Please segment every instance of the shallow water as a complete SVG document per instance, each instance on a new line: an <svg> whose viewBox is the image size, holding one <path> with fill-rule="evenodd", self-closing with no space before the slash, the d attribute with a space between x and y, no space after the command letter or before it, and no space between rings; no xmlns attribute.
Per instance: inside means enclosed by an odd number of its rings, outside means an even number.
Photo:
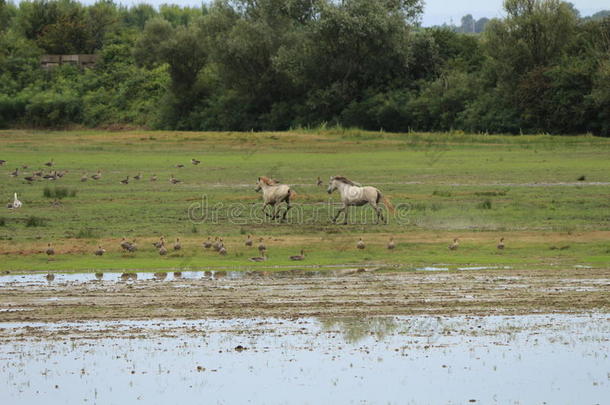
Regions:
<svg viewBox="0 0 610 405"><path fill-rule="evenodd" d="M90 403L94 404L249 403L474 403L605 403L610 394L610 363L609 358L610 318L605 314L582 315L536 315L505 317L377 317L361 319L241 319L227 320L87 322L68 324L0 324L0 404L30 404L42 401L46 404Z"/></svg>
<svg viewBox="0 0 610 405"><path fill-rule="evenodd" d="M215 270L199 271L183 271L178 274L172 271L152 272L131 272L127 273L117 272L104 272L99 280L93 272L60 273L53 273L53 280L47 279L47 274L42 273L32 274L16 274L0 275L0 286L19 286L30 285L35 286L68 283L105 282L132 282L138 280L174 281L200 279L208 279L212 280L227 279L255 278L263 276L271 276L276 278L285 277L311 277L338 276L375 270L375 268L357 268L341 267L343 268L331 269L313 270L309 268L276 270L271 273L258 270L248 271ZM448 266L434 265L414 269L414 270L434 272L451 270ZM511 269L509 267L480 266L482 267L460 267L456 270L476 270ZM124 277L125 273L133 276L133 278Z"/></svg>

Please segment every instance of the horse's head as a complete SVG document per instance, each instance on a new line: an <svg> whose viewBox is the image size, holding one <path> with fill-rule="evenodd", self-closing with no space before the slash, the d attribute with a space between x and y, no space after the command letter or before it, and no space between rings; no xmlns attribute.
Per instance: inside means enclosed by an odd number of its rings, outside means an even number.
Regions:
<svg viewBox="0 0 610 405"><path fill-rule="evenodd" d="M255 192L259 192L262 188L262 182L260 177L259 177L256 183L256 185Z"/></svg>
<svg viewBox="0 0 610 405"><path fill-rule="evenodd" d="M335 190L337 189L337 181L334 176L331 176L330 179L329 185L327 189L328 194L330 194Z"/></svg>

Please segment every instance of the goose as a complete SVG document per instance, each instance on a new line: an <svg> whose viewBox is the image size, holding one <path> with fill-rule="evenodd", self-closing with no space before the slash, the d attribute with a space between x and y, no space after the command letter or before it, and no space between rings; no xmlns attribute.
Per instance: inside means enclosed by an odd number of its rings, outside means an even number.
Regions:
<svg viewBox="0 0 610 405"><path fill-rule="evenodd" d="M153 246L158 249L162 246L164 245L165 239L164 241L164 236L161 236L158 242L153 242Z"/></svg>
<svg viewBox="0 0 610 405"><path fill-rule="evenodd" d="M253 245L253 240L251 239L251 235L248 235L248 237L245 242L245 246L252 247Z"/></svg>
<svg viewBox="0 0 610 405"><path fill-rule="evenodd" d="M125 273L127 272L123 273L122 273L120 277L122 279L120 280L126 281L130 279L131 277L130 273Z"/></svg>
<svg viewBox="0 0 610 405"><path fill-rule="evenodd" d="M6 162L6 160L0 159L0 166L4 166Z"/></svg>
<svg viewBox="0 0 610 405"><path fill-rule="evenodd" d="M157 176L154 174L153 174L150 179L151 182L156 182L157 180Z"/></svg>
<svg viewBox="0 0 610 405"><path fill-rule="evenodd" d="M167 250L164 244L162 244L158 249L158 251L159 255L164 256L167 254Z"/></svg>
<svg viewBox="0 0 610 405"><path fill-rule="evenodd" d="M358 240L356 247L359 249L364 249L365 247L365 245L362 239L363 238L359 238L359 242Z"/></svg>
<svg viewBox="0 0 610 405"><path fill-rule="evenodd" d="M29 166L27 165L22 165L22 169L28 169Z"/></svg>
<svg viewBox="0 0 610 405"><path fill-rule="evenodd" d="M253 257L249 259L250 261L255 262L262 262L266 260L266 254L264 250L262 251L261 252L261 256L257 257Z"/></svg>
<svg viewBox="0 0 610 405"><path fill-rule="evenodd" d="M455 238L452 243L448 246L449 250L457 250L459 246L459 243L458 238Z"/></svg>
<svg viewBox="0 0 610 405"><path fill-rule="evenodd" d="M176 242L174 243L173 248L176 252L177 251L181 250L181 244L179 238L176 238Z"/></svg>
<svg viewBox="0 0 610 405"><path fill-rule="evenodd" d="M171 184L177 184L181 182L181 180L176 179L173 174L172 174L169 180Z"/></svg>
<svg viewBox="0 0 610 405"><path fill-rule="evenodd" d="M258 251L262 253L264 251L266 251L266 246L263 242L263 238L260 238L259 240Z"/></svg>
<svg viewBox="0 0 610 405"><path fill-rule="evenodd" d="M178 168L184 168L184 164L176 164L175 167Z"/></svg>
<svg viewBox="0 0 610 405"><path fill-rule="evenodd" d="M220 255L225 256L227 255L227 251L225 247L223 246L221 246L218 252L219 252Z"/></svg>
<svg viewBox="0 0 610 405"><path fill-rule="evenodd" d="M25 180L29 183L33 182L34 180L35 182L35 176L27 176L23 178L25 179L23 180Z"/></svg>
<svg viewBox="0 0 610 405"><path fill-rule="evenodd" d="M140 180L142 178L141 173L138 173L137 175L133 177L135 180Z"/></svg>
<svg viewBox="0 0 610 405"><path fill-rule="evenodd" d="M51 256L55 254L55 252L52 246L51 247L51 243L48 243L47 249L46 249L45 253L49 256Z"/></svg>
<svg viewBox="0 0 610 405"><path fill-rule="evenodd" d="M86 173L82 175L80 181L83 182L89 181L88 180L88 174Z"/></svg>
<svg viewBox="0 0 610 405"><path fill-rule="evenodd" d="M9 174L13 177L17 177L19 174L19 168L17 168L12 172Z"/></svg>
<svg viewBox="0 0 610 405"><path fill-rule="evenodd" d="M301 261L305 259L304 250L301 250L300 255L298 255L290 256L290 260L295 261Z"/></svg>
<svg viewBox="0 0 610 405"><path fill-rule="evenodd" d="M47 281L51 282L52 281L55 279L55 275L52 273L48 273L45 277Z"/></svg>
<svg viewBox="0 0 610 405"><path fill-rule="evenodd" d="M123 237L121 241L120 246L124 251L129 251L129 250L131 247L131 243L127 241L125 237Z"/></svg>
<svg viewBox="0 0 610 405"><path fill-rule="evenodd" d="M391 250L395 249L396 245L393 239L393 237L391 237L389 243L388 241L387 249Z"/></svg>
<svg viewBox="0 0 610 405"><path fill-rule="evenodd" d="M500 250L504 249L505 245L504 242L504 238L502 237L499 242L497 246L497 249L501 249Z"/></svg>
<svg viewBox="0 0 610 405"><path fill-rule="evenodd" d="M218 237L216 237L213 244L212 243L212 247L215 251L219 251L221 246Z"/></svg>
<svg viewBox="0 0 610 405"><path fill-rule="evenodd" d="M175 271L173 274L174 278L181 278L182 276L182 272L180 271Z"/></svg>
<svg viewBox="0 0 610 405"><path fill-rule="evenodd" d="M208 237L206 241L203 242L203 247L206 249L208 249L212 247L212 243L210 239L212 238Z"/></svg>
<svg viewBox="0 0 610 405"><path fill-rule="evenodd" d="M134 238L134 241L129 243L129 246L127 250L132 253L136 251L137 251L137 246Z"/></svg>
<svg viewBox="0 0 610 405"><path fill-rule="evenodd" d="M58 177L57 173L58 172L54 171L47 174L42 177L47 180L52 180L52 181L57 179Z"/></svg>
<svg viewBox="0 0 610 405"><path fill-rule="evenodd" d="M192 160L191 158L191 162L193 165L197 165L201 163L201 161L194 158Z"/></svg>
<svg viewBox="0 0 610 405"><path fill-rule="evenodd" d="M159 280L163 280L166 279L167 275L167 273L165 272L155 272L154 275L155 279Z"/></svg>
<svg viewBox="0 0 610 405"><path fill-rule="evenodd" d="M101 280L103 279L103 275L105 275L101 272L97 272L95 273L95 277L97 280Z"/></svg>
<svg viewBox="0 0 610 405"><path fill-rule="evenodd" d="M101 256L107 251L100 245L99 245L97 250L95 251L95 255L97 256Z"/></svg>
<svg viewBox="0 0 610 405"><path fill-rule="evenodd" d="M16 209L20 208L22 206L22 202L17 198L17 193L14 193L14 200L12 204L8 204L11 206L8 208Z"/></svg>
<svg viewBox="0 0 610 405"><path fill-rule="evenodd" d="M60 178L61 178L66 174L69 172L66 170L62 170L64 171L56 172L56 176Z"/></svg>
<svg viewBox="0 0 610 405"><path fill-rule="evenodd" d="M35 171L33 174L33 176L40 177L42 177L43 173L43 171L41 170L37 170L39 171Z"/></svg>
<svg viewBox="0 0 610 405"><path fill-rule="evenodd" d="M323 185L323 182L319 176L318 175L316 184L318 187Z"/></svg>
<svg viewBox="0 0 610 405"><path fill-rule="evenodd" d="M54 162L52 158L49 162L44 163L45 166L52 167L54 164Z"/></svg>
<svg viewBox="0 0 610 405"><path fill-rule="evenodd" d="M127 177L119 182L122 184L127 185L129 182L129 176L128 175Z"/></svg>
<svg viewBox="0 0 610 405"><path fill-rule="evenodd" d="M100 180L102 176L101 172L99 169L96 174L92 175L91 178L95 180Z"/></svg>

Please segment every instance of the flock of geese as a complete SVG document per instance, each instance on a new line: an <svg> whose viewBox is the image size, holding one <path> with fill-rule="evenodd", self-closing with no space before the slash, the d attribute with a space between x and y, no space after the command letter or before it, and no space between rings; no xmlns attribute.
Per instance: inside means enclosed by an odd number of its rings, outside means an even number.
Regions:
<svg viewBox="0 0 610 405"><path fill-rule="evenodd" d="M68 174L68 170L50 170L56 165L52 158L50 161L44 163L44 166L48 167L49 171L47 172L43 169L39 169L29 174L21 171L28 169L28 165L22 165L9 173L10 176L16 178L23 175L23 179L29 183L39 180L46 180L53 181L61 178ZM98 181L103 178L101 170L99 170L92 175L85 173L81 176L80 181L85 182L92 180ZM128 176L120 181L120 184L127 185L131 179L138 181L143 179L143 175L139 173L134 176ZM182 182L172 174L169 179L170 184L178 184ZM191 160L191 164L196 166L200 164L200 160L193 158ZM158 178L156 174L152 174L149 180L152 182L156 182ZM185 164L175 164L174 168L184 168ZM0 166L6 165L7 161L3 159L0 159ZM14 206L14 204L9 204L9 208L20 208Z"/></svg>
<svg viewBox="0 0 610 405"><path fill-rule="evenodd" d="M220 256L225 256L229 253L222 237L216 237L212 241L212 237L208 237L202 244L203 249L217 252ZM257 249L260 255L247 259L252 262L263 262L267 260L267 248L262 237L258 239ZM124 236L119 245L121 251L125 253L133 253L138 250L137 245L135 240L129 242ZM169 251L166 245L165 237L161 236L158 241L152 243L153 247L157 250L160 256L166 256ZM291 261L301 261L305 260L305 254L302 248L299 255L288 256ZM176 238L175 242L170 246L173 251L178 252L183 248L179 238ZM459 249L459 238L455 238L448 248L451 252ZM386 246L387 250L393 250L398 246L391 236ZM51 243L48 243L45 253L50 257L55 255L55 251ZM100 244L94 252L95 256L102 256L107 252ZM361 236L356 243L356 248L360 250L364 250L366 245ZM254 241L249 234L244 243L246 247L254 247ZM505 247L503 236L496 246L498 250L503 250Z"/></svg>

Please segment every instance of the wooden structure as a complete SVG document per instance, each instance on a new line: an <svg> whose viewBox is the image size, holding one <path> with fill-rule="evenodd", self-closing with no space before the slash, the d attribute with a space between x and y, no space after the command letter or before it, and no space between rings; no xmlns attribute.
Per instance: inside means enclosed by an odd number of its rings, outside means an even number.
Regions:
<svg viewBox="0 0 610 405"><path fill-rule="evenodd" d="M99 56L95 54L86 54L64 55L60 55L48 54L46 55L42 55L40 59L40 64L43 69L50 69L63 64L72 64L81 68L90 68L94 67Z"/></svg>

